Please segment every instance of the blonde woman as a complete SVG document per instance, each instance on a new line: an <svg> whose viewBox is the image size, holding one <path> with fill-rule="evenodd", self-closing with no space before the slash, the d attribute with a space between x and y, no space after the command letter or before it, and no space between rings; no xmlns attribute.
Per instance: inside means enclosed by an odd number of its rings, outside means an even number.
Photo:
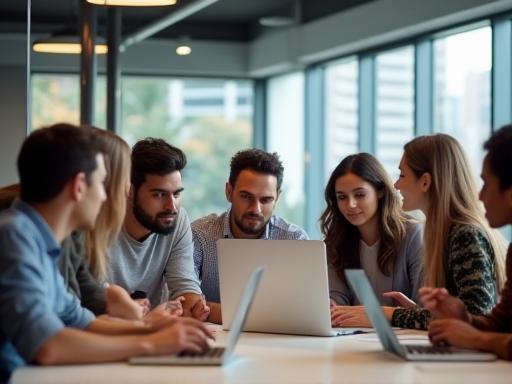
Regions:
<svg viewBox="0 0 512 384"><path fill-rule="evenodd" d="M459 299L449 295L445 289L425 287L420 290L421 300L426 308L430 309L436 319L429 325L429 337L434 344L448 344L458 347L493 352L503 359L512 360L512 244L509 245L506 263L507 267L507 281L504 288L501 292L500 302L491 312L482 316L470 315L465 306ZM488 151L483 163L481 176L483 181L483 185L479 196L486 209L486 217L491 227L496 228L512 224L512 167L512 125L507 125L496 131L484 145L484 149Z"/></svg>
<svg viewBox="0 0 512 384"><path fill-rule="evenodd" d="M94 127L87 127L83 129L91 129L103 141L103 145L107 150L107 156L105 156L105 165L107 172L107 177L104 183L107 195L107 199L101 208L94 229L86 232L76 232L63 241L59 268L68 286L79 298L83 306L89 309L97 315L108 314L113 316L131 319L137 319L142 317L145 308L133 301L121 287L112 285L106 288L100 282L104 280L107 260L106 251L107 247L120 230L125 210L127 191L129 181L130 159L130 149L125 141L113 133Z"/></svg>
<svg viewBox="0 0 512 384"><path fill-rule="evenodd" d="M506 252L505 245L501 238L489 227L478 199L478 193L464 152L460 144L451 136L444 134L418 137L405 145L403 158L400 163L400 177L395 186L404 196L404 210L421 209L426 217L424 240L425 285L435 287L444 287L453 295L461 299L472 314L479 315L489 312L497 302L499 291L504 283L504 261ZM396 326L415 328L426 328L430 320L430 314L427 310L414 307L407 309L399 309L393 313L392 324Z"/></svg>

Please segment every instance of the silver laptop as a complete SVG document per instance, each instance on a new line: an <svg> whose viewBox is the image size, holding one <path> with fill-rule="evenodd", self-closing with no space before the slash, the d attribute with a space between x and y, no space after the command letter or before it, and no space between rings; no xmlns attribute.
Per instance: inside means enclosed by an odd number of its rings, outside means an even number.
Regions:
<svg viewBox="0 0 512 384"><path fill-rule="evenodd" d="M333 329L331 325L325 244L321 241L303 240L262 240L240 239L221 239L217 241L217 246L220 286L221 308L224 329L230 329L236 308L238 292L242 289L244 282L256 266L264 266L265 272L244 329L246 331L323 336L332 336L364 332L359 328L345 328Z"/></svg>
<svg viewBox="0 0 512 384"><path fill-rule="evenodd" d="M229 333L225 347L214 347L202 354L196 354L184 353L176 355L153 356L134 357L128 360L130 364L141 365L222 365L226 364L232 359L232 355L236 345L250 309L264 269L258 266L250 275L241 296L239 295L239 301L233 321L233 325Z"/></svg>
<svg viewBox="0 0 512 384"><path fill-rule="evenodd" d="M497 358L495 354L444 346L440 347L431 345L404 345L400 344L383 312L375 294L363 270L357 269L352 270L346 270L345 274L353 291L364 306L369 319L376 331L385 351L395 354L406 360L417 361L491 361Z"/></svg>

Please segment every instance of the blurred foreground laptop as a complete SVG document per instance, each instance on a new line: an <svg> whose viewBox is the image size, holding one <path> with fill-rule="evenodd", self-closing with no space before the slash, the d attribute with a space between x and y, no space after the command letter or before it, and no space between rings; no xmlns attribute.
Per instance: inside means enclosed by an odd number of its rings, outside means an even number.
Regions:
<svg viewBox="0 0 512 384"><path fill-rule="evenodd" d="M363 270L359 269L346 270L345 274L352 289L360 301L364 305L368 318L374 327L383 346L386 351L394 354L406 360L417 361L490 361L498 358L493 354L445 346L441 347L430 345L404 345L400 344L383 312L375 294Z"/></svg>
<svg viewBox="0 0 512 384"><path fill-rule="evenodd" d="M228 363L231 359L234 350L245 322L263 273L263 268L257 267L249 277L241 296L239 294L239 303L237 307L232 327L229 333L225 347L214 347L210 349L203 354L190 354L184 353L176 355L152 356L134 357L128 360L130 364L141 365L223 365Z"/></svg>
<svg viewBox="0 0 512 384"><path fill-rule="evenodd" d="M230 329L237 302L237 296L251 272L257 266L264 266L265 272L244 329L245 331L322 336L336 336L363 332L362 328L331 328L326 255L324 241L302 240L264 240L242 239L219 239L217 243L222 320L224 329Z"/></svg>

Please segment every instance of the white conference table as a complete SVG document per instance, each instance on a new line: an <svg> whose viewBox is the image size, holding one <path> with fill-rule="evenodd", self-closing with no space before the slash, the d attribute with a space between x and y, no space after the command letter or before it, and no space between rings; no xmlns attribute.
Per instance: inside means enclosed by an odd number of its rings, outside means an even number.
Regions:
<svg viewBox="0 0 512 384"><path fill-rule="evenodd" d="M256 333L243 333L238 343L233 361L225 367L131 366L125 363L63 366L53 367L27 367L17 370L11 379L13 384L32 383L44 384L105 383L141 384L146 383L243 383L255 384L276 383L347 383L442 384L446 383L481 384L489 383L498 384L512 382L512 363L500 360L489 363L421 363L406 362L393 355L384 352L375 334L370 334L323 338L319 337L283 335ZM425 333L406 331L400 331L400 337L410 343L425 340ZM223 346L227 332L217 330L216 335L218 344Z"/></svg>

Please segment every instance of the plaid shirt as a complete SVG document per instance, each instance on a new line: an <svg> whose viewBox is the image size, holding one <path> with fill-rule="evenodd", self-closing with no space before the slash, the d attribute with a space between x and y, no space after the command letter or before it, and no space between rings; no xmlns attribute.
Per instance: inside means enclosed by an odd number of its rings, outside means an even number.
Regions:
<svg viewBox="0 0 512 384"><path fill-rule="evenodd" d="M233 238L230 227L230 209L220 215L214 214L195 220L192 224L192 228L194 244L194 261L196 273L201 281L201 289L207 300L214 302L220 302L217 250L216 243L218 239L225 238ZM302 240L309 240L308 236L303 229L293 224L287 223L284 219L273 215L268 222L260 239L264 239L285 240L289 239Z"/></svg>

